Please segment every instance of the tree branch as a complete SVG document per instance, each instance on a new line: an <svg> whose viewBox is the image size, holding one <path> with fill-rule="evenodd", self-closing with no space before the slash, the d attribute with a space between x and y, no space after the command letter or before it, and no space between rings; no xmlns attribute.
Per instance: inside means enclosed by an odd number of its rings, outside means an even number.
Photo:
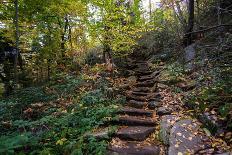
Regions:
<svg viewBox="0 0 232 155"><path fill-rule="evenodd" d="M187 33L183 34L185 35L197 33L208 31L212 29L213 29L224 26L232 26L232 24L223 24L214 26L204 29L200 30Z"/></svg>

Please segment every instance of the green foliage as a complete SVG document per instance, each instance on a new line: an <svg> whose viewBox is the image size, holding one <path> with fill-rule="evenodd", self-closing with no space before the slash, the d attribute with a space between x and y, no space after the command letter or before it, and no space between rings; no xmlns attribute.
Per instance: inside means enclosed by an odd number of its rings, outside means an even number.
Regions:
<svg viewBox="0 0 232 155"><path fill-rule="evenodd" d="M23 134L16 135L18 134L16 134L8 136L1 136L0 147L0 154L20 154L20 152L23 154L23 152L17 150L23 148L24 148L26 151L27 147L32 147L36 145L37 145L38 142L36 138L30 133L25 133Z"/></svg>
<svg viewBox="0 0 232 155"><path fill-rule="evenodd" d="M230 130L232 126L231 113L231 109L232 109L231 105L231 100L232 88L230 87L231 83L231 79L229 78L228 69L227 69L226 73L224 69L214 68L211 72L201 75L199 79L198 79L201 83L205 82L206 83L210 83L207 81L211 80L211 84L209 85L200 87L196 92L192 92L192 94L189 94L189 98L187 99L186 103L196 110L199 110L200 114L206 111L210 111L212 110L216 112L217 117L220 117L217 119L223 120L224 124L225 124L224 128ZM210 120L205 119L204 125L213 133L216 133L218 129L218 125L216 125ZM219 76L219 75L223 75L224 76Z"/></svg>
<svg viewBox="0 0 232 155"><path fill-rule="evenodd" d="M163 71L161 75L162 79L166 82L164 83L171 84L169 85L175 84L179 82L183 81L185 73L185 72L182 65L180 63L174 62L176 63L172 63L168 65L167 65L166 69L164 72ZM176 88L175 92L176 91L178 92L180 90L177 90L179 88Z"/></svg>
<svg viewBox="0 0 232 155"><path fill-rule="evenodd" d="M177 63L173 63L168 66L167 67L167 72L169 72L169 75L172 77L177 77L175 78L179 77L183 77L185 72L183 66L181 64Z"/></svg>
<svg viewBox="0 0 232 155"><path fill-rule="evenodd" d="M40 87L32 87L20 90L17 94L13 94L9 99L1 101L0 107L1 120L0 129L1 130L0 137L0 154L26 154L62 154L66 153L71 154L104 154L106 147L106 141L97 141L91 138L86 141L85 134L100 126L111 117L114 117L116 105L114 106L115 101L107 98L105 92L102 88L108 85L105 80L100 81L100 86L96 89L83 92L79 92L76 88L81 85L83 81L82 76L78 77L70 76L64 76L63 74L56 77L47 85ZM25 118L23 110L29 108L32 104L37 102L45 104L43 106L38 109L34 109L37 113L38 117L34 118ZM60 101L57 104L57 101L69 100L72 95L72 103L67 106L62 106ZM47 107L45 111L38 110L43 107Z"/></svg>

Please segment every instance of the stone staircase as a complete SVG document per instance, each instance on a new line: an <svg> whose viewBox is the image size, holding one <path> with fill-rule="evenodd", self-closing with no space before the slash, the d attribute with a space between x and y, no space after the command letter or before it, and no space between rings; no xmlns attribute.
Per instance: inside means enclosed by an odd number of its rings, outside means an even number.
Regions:
<svg viewBox="0 0 232 155"><path fill-rule="evenodd" d="M109 145L107 154L112 155L110 154L125 155L156 155L160 154L160 149L158 145L151 142L149 143L144 141L149 137L149 135L155 131L155 127L157 124L157 119L153 110L149 110L149 102L156 100L159 100L160 96L159 92L155 92L155 87L156 83L155 79L159 72L157 71L155 72L151 70L147 62L143 61L138 61L133 64L132 68L134 68L135 74L137 76L137 80L135 84L132 89L127 91L125 95L127 99L127 105L118 112L120 118L114 122L121 126L120 127L114 136L113 142Z"/></svg>

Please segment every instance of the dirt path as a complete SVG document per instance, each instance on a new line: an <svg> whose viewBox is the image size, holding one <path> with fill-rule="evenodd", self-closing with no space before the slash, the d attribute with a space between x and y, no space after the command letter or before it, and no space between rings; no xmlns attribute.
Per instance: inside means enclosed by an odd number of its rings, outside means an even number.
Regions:
<svg viewBox="0 0 232 155"><path fill-rule="evenodd" d="M200 127L201 125L198 121L181 112L183 105L174 99L167 99L166 90L159 86L157 81L158 81L159 70L152 70L147 61L135 61L131 67L135 73L137 79L135 84L126 92L127 104L119 112L119 119L115 122L120 126L118 130L114 135L114 137L109 144L107 154L126 155L150 155L167 154L171 155L194 154L219 154L225 152L223 148L212 147L212 141Z"/></svg>

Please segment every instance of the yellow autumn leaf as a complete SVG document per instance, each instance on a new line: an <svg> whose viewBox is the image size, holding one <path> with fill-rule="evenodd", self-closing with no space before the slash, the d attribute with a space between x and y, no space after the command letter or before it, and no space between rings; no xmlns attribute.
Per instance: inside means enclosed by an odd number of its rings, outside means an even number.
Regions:
<svg viewBox="0 0 232 155"><path fill-rule="evenodd" d="M183 155L183 153L182 152L178 152L178 154L176 155Z"/></svg>
<svg viewBox="0 0 232 155"><path fill-rule="evenodd" d="M56 145L63 145L64 143L67 139L65 138L63 138L59 140L56 142Z"/></svg>

